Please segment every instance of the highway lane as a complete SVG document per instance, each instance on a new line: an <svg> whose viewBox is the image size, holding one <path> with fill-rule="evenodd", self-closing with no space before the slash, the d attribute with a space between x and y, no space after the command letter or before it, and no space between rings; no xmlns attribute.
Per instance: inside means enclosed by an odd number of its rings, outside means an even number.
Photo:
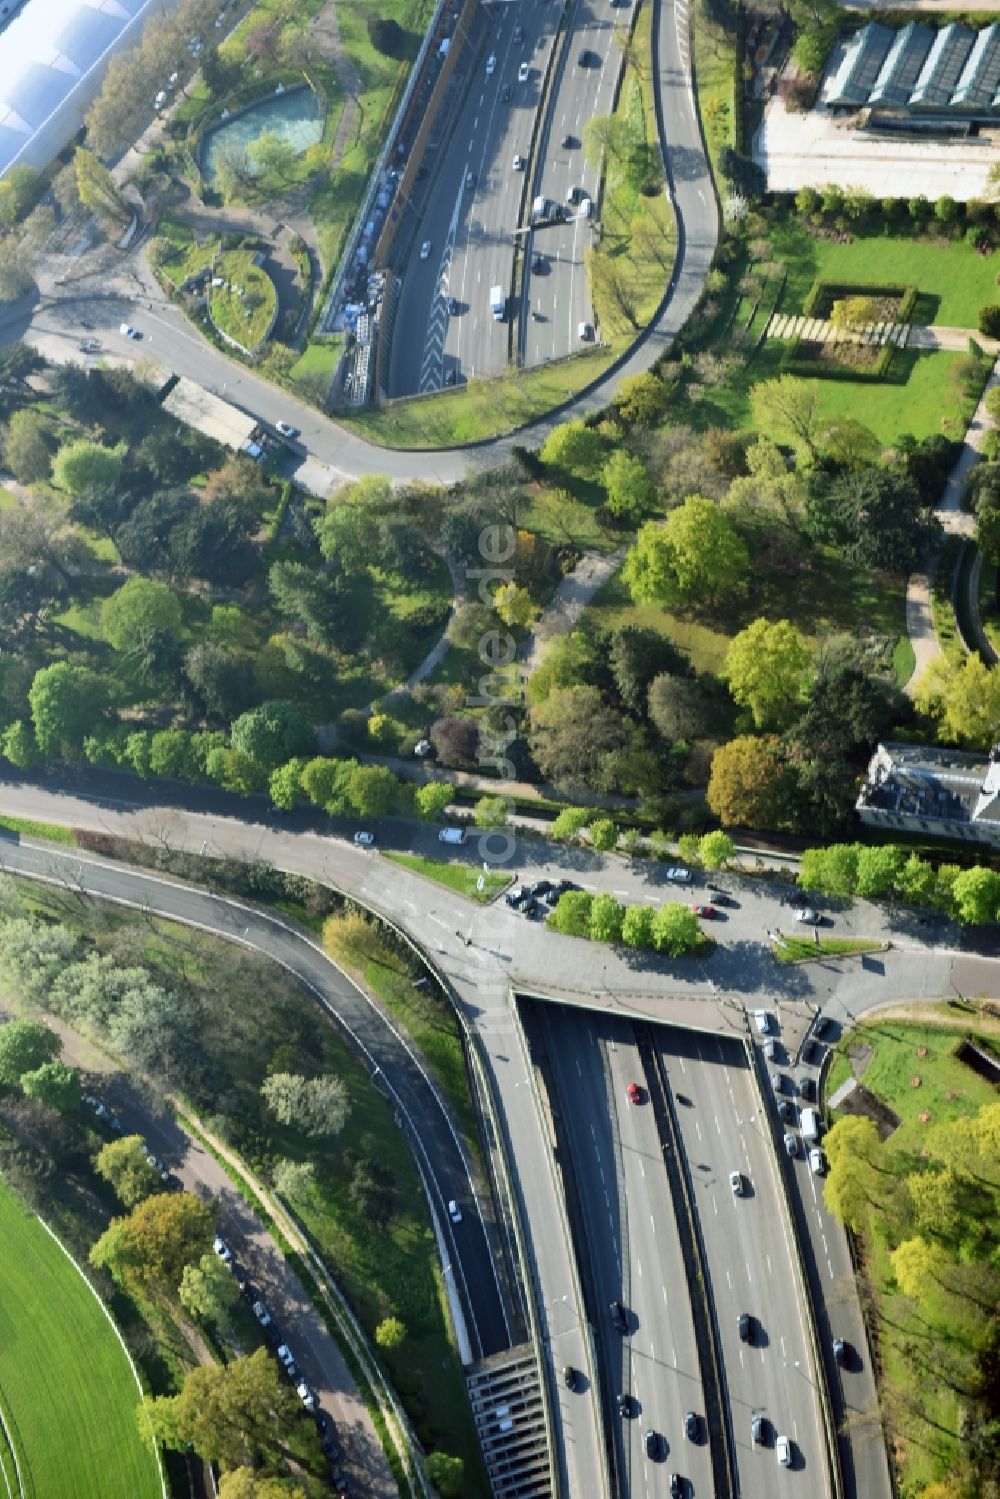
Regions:
<svg viewBox="0 0 1000 1499"><path fill-rule="evenodd" d="M679 1471L691 1480L695 1496L713 1493L709 1448L705 1441L688 1442L683 1432L686 1412L704 1413L696 1345L673 1207L653 1112L646 1101L633 1105L626 1096L629 1083L643 1080L643 1069L631 1025L622 1019L541 1005L534 1011L544 1032L566 1138L570 1141L578 1203L585 1222L587 1245L584 1261L593 1298L591 1310L602 1369L603 1396L616 1449L620 1492L636 1496L661 1494L666 1472ZM612 1300L621 1301L627 1312L629 1331L624 1338L614 1329L609 1310ZM655 1457L647 1452L646 1431L654 1432L659 1445ZM624 1417L615 1408L621 1393L631 1402Z"/></svg>
<svg viewBox="0 0 1000 1499"><path fill-rule="evenodd" d="M502 1297L480 1203L458 1135L418 1057L344 973L329 960L318 945L281 920L243 904L147 872L121 868L101 860L58 849L4 840L0 845L0 867L7 871L61 882L92 895L137 905L142 909L187 922L266 954L296 976L360 1047L373 1067L377 1067L403 1120L406 1138L433 1187L438 1216L459 1270L458 1279L475 1348L483 1354L501 1351L517 1340L514 1320ZM452 1225L445 1205L453 1197L463 1208L462 1224Z"/></svg>
<svg viewBox="0 0 1000 1499"><path fill-rule="evenodd" d="M524 305L537 316L527 318L523 328L522 346L525 366L531 367L569 354L580 347L579 324L593 324L592 300L583 255L591 243L596 218L583 218L577 202L586 194L597 210L600 170L586 161L583 150L583 127L590 117L610 114L623 57L611 37L618 15L626 26L631 16L627 9L611 9L607 0L576 0L569 21L550 107L540 133L538 151L543 163L537 193L566 208L571 218L536 228L530 236L526 255ZM535 255L541 255L544 269L534 273L530 266Z"/></svg>
<svg viewBox="0 0 1000 1499"><path fill-rule="evenodd" d="M824 1178L811 1171L805 1151L789 1165L798 1234L817 1312L818 1331L838 1430L846 1420L849 1424L849 1437L840 1436L839 1443L846 1490L861 1496L891 1493L887 1453L882 1430L878 1393L858 1297L853 1264L845 1230L826 1207L823 1197ZM819 1066L803 1064L800 1054L791 1070L797 1082L806 1075L817 1081ZM848 1354L840 1366L833 1357L833 1338L844 1338ZM822 1043L824 1049L840 1035L841 1025L831 1021Z"/></svg>
<svg viewBox="0 0 1000 1499"><path fill-rule="evenodd" d="M428 163L434 179L412 237L412 250L405 269L390 362L390 391L395 395L442 387L447 374L458 380L501 373L507 366L512 305L500 322L490 312L490 289L500 284L509 302L514 252L512 235L519 222L525 174L512 168L515 153L527 159L543 73L558 17L556 7L511 3L489 7L489 30L484 47L468 61L466 95L440 155ZM517 80L521 61L529 63L529 79L523 84ZM419 247L427 241L432 248L426 261L419 258ZM456 314L448 315L449 296L458 304ZM495 64L492 74L486 70L490 56Z"/></svg>
<svg viewBox="0 0 1000 1499"><path fill-rule="evenodd" d="M824 1436L804 1320L806 1313L796 1292L793 1251L775 1172L779 1169L765 1120L761 1121L745 1055L737 1043L672 1030L661 1035L660 1051L677 1105L677 1113L705 1249L707 1274L715 1311L736 1463L743 1496L771 1499L778 1479L774 1440L779 1433L792 1439L795 1465L783 1478L789 1492L811 1499L830 1494ZM751 1440L751 1419L760 1411L770 1424L769 1442L756 1446ZM746 1311L754 1318L754 1340L750 1345L740 1340L737 1320ZM728 1180L734 1170L743 1175L744 1195L735 1196Z"/></svg>

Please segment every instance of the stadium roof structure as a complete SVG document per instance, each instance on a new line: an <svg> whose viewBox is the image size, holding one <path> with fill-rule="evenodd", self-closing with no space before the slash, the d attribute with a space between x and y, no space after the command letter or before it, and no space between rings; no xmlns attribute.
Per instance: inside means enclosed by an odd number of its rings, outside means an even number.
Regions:
<svg viewBox="0 0 1000 1499"><path fill-rule="evenodd" d="M162 5L162 0L30 0L5 28L0 45L0 176L16 162L43 168L81 127L87 108L99 90L108 61L115 52L132 41L147 16Z"/></svg>

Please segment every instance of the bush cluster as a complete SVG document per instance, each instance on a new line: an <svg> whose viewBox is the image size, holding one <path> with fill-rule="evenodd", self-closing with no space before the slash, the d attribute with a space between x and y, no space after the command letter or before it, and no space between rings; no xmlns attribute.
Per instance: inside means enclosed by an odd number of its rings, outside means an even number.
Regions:
<svg viewBox="0 0 1000 1499"><path fill-rule="evenodd" d="M860 843L844 843L804 850L799 873L800 888L842 898L857 896L870 899L895 897L916 905L937 907L963 924L983 924L1000 918L1000 873L981 864L965 868L955 863L933 863L897 845L868 845Z"/></svg>

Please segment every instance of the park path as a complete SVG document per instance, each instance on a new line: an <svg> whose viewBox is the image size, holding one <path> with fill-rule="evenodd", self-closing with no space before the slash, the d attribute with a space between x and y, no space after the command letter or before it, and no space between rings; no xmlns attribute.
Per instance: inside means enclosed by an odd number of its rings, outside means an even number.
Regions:
<svg viewBox="0 0 1000 1499"><path fill-rule="evenodd" d="M801 338L816 343L859 343L874 347L894 346L923 352L944 351L966 353L972 340L986 353L996 357L1000 352L1000 340L983 336L977 330L940 326L889 323L874 325L864 330L839 328L827 320L810 318L804 315L775 312L769 320L765 335L767 339L788 340Z"/></svg>
<svg viewBox="0 0 1000 1499"><path fill-rule="evenodd" d="M603 585L620 568L624 555L624 547L607 554L590 551L583 554L575 569L561 580L551 600L537 621L526 643L526 652L520 665L522 678L527 679L538 666L544 648L552 639L571 632L585 608Z"/></svg>
<svg viewBox="0 0 1000 1499"><path fill-rule="evenodd" d="M949 477L938 511L946 535L971 536L974 528L974 516L961 510L961 501L970 471L980 459L985 438L995 425L986 408L986 395L1000 384L1000 359L994 365L965 435L962 451ZM922 572L909 575L906 593L906 627L915 658L914 670L904 689L908 696L912 696L921 676L933 660L942 653L934 627L931 608L931 589L937 557L934 556Z"/></svg>
<svg viewBox="0 0 1000 1499"><path fill-rule="evenodd" d="M284 1232L294 1250L308 1260L307 1247L270 1191L224 1143L197 1120L204 1142L183 1127L169 1100L156 1102L154 1091L135 1075L126 1075L107 1053L52 1015L44 1018L63 1043L63 1060L91 1074L102 1073L101 1096L121 1119L126 1134L139 1133L190 1193L217 1204L219 1227L276 1314L289 1343L317 1395L319 1406L334 1418L352 1476L352 1490L375 1499L397 1499L398 1489L370 1414L340 1350L271 1233L234 1184L222 1163L226 1162L246 1182ZM201 1339L195 1349L204 1363L213 1358Z"/></svg>

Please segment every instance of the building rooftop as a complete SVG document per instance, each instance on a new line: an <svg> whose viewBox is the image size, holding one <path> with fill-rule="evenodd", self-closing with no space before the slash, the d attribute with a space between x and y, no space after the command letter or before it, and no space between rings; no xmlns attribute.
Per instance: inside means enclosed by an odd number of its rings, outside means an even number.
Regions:
<svg viewBox="0 0 1000 1499"><path fill-rule="evenodd" d="M164 409L179 420L235 451L252 451L259 426L257 419L209 392L192 380L183 377L178 379L162 402Z"/></svg>
<svg viewBox="0 0 1000 1499"><path fill-rule="evenodd" d="M992 826L1000 829L1000 746L988 756L918 745L891 743L877 746L856 804L858 812L879 812L932 823Z"/></svg>

